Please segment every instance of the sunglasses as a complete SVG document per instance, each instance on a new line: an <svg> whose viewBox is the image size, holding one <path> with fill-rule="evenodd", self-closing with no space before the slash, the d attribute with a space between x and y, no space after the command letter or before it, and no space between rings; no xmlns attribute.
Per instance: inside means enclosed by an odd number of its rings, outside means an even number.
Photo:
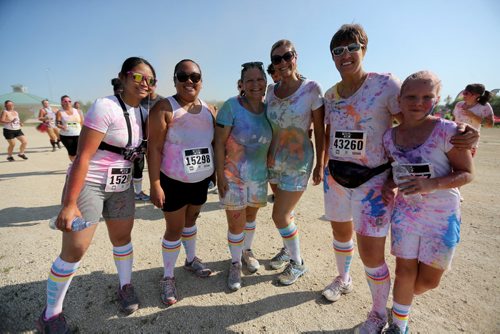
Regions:
<svg viewBox="0 0 500 334"><path fill-rule="evenodd" d="M155 78L144 75L140 73L130 71L126 73L129 74L130 74L135 82L138 83L142 83L144 79L148 85L149 86L154 86L157 82L157 80Z"/></svg>
<svg viewBox="0 0 500 334"><path fill-rule="evenodd" d="M335 56L339 57L339 56L343 55L346 50L350 53L353 53L359 51L362 47L363 45L359 43L352 43L346 46L342 46L336 47L331 50L332 55Z"/></svg>
<svg viewBox="0 0 500 334"><path fill-rule="evenodd" d="M195 72L188 74L184 72L177 72L175 75L175 76L179 82L186 82L189 78L192 82L193 83L198 83L201 79L201 74L196 72Z"/></svg>
<svg viewBox="0 0 500 334"><path fill-rule="evenodd" d="M275 55L271 56L271 61L273 65L279 65L283 59L285 62L289 62L293 59L295 55L294 51L289 51L287 52L281 56L279 55Z"/></svg>
<svg viewBox="0 0 500 334"><path fill-rule="evenodd" d="M241 65L244 69L257 67L261 68L263 67L263 63L261 62L247 62Z"/></svg>

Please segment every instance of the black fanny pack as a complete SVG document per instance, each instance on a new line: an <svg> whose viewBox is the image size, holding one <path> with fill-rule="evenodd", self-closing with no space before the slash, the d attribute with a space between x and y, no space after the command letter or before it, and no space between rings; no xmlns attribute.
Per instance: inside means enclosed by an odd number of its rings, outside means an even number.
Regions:
<svg viewBox="0 0 500 334"><path fill-rule="evenodd" d="M329 160L328 165L329 171L335 181L344 187L349 188L356 188L363 184L369 180L373 177L379 174L388 169L392 165L388 162L374 168L370 168L356 164L351 162L335 160Z"/></svg>

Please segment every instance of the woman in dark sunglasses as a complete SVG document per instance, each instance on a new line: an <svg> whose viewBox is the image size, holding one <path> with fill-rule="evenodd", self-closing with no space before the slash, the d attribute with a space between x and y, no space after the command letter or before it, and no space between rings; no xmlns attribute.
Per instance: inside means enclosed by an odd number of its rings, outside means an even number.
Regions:
<svg viewBox="0 0 500 334"><path fill-rule="evenodd" d="M174 68L174 80L176 94L160 101L150 110L148 154L148 161L151 190L151 200L155 206L163 210L166 223L166 228L162 242L162 252L164 267L164 274L160 284L160 296L163 303L168 306L177 302L177 293L174 275L174 267L183 243L186 254L185 269L192 272L199 277L207 277L212 273L196 255L196 238L197 230L196 221L202 206L206 201L209 182L214 180L214 159L212 145L214 134L214 119L213 112L207 104L198 98L202 85L202 77L201 70L197 63L188 59L183 59Z"/></svg>
<svg viewBox="0 0 500 334"><path fill-rule="evenodd" d="M267 205L268 174L266 165L267 155L272 136L272 131L270 125L265 116L265 106L262 100L266 90L266 76L261 62L250 62L242 65L241 76L241 82L243 94L229 99L224 104L217 115L215 140L217 180L221 205L225 209L228 223L228 244L232 260L230 265L227 285L233 292L241 287L241 270L243 261L250 273L256 272L260 266L252 251L252 245L256 224L256 218L259 208Z"/></svg>
<svg viewBox="0 0 500 334"><path fill-rule="evenodd" d="M280 74L280 81L269 86L266 97L267 106L266 115L272 127L273 137L268 156L269 181L275 195L272 218L282 237L284 246L276 256L271 259L271 268L278 269L286 265L284 270L279 276L279 282L284 285L292 284L307 271L301 256L298 230L294 220L293 211L306 188L312 171L314 185L320 184L323 175L324 115L323 101L321 89L316 82L304 79L297 72L297 59L298 55L292 43L287 40L280 40L272 46L270 54L274 70ZM314 153L313 145L307 134L313 122L316 148L316 165L313 171Z"/></svg>
<svg viewBox="0 0 500 334"><path fill-rule="evenodd" d="M148 93L148 78L154 77L154 68L145 60L138 57L130 57L123 64L119 76L123 89L121 95L104 97L96 100L87 113L80 135L77 153L69 172L62 200L62 208L55 222L57 228L63 231L61 253L52 265L47 283L47 304L36 325L41 333L68 333L69 329L62 311L63 301L73 276L79 267L80 261L89 247L101 216L105 219L110 240L113 246L113 254L119 278L118 299L122 311L127 314L135 312L140 305L131 282L133 259L133 249L131 239L135 210L134 192L131 183L133 162L126 158L122 152L128 144L129 149L134 150L141 146L143 135L143 120L147 116L140 106L140 102ZM76 231L76 222L83 221L92 224L82 230ZM128 113L129 131L124 113Z"/></svg>

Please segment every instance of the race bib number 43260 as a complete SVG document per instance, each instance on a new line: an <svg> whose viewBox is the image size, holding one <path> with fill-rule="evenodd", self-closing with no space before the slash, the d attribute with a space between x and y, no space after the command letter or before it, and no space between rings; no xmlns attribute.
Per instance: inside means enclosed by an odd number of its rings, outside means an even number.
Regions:
<svg viewBox="0 0 500 334"><path fill-rule="evenodd" d="M364 131L352 130L336 130L332 139L333 141L331 144L331 153L333 157L351 157L360 158L365 156L366 137L366 133Z"/></svg>
<svg viewBox="0 0 500 334"><path fill-rule="evenodd" d="M191 173L204 171L212 169L213 164L213 160L209 148L205 147L206 148L198 148L188 149L183 151L183 160L186 173Z"/></svg>

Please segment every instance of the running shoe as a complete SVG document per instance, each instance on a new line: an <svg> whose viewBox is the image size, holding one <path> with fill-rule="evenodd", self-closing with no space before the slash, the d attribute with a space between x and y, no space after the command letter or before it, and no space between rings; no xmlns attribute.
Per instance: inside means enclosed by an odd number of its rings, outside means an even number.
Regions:
<svg viewBox="0 0 500 334"><path fill-rule="evenodd" d="M189 271L194 273L197 277L205 278L211 275L212 271L208 268L207 269L206 265L201 262L202 260L197 257L195 257L193 261L190 263L186 262L188 261L186 260L183 268Z"/></svg>
<svg viewBox="0 0 500 334"><path fill-rule="evenodd" d="M62 149L62 147L60 143L61 142L57 142L57 145L59 149Z"/></svg>
<svg viewBox="0 0 500 334"><path fill-rule="evenodd" d="M227 283L229 288L233 291L238 291L241 287L241 264L239 263L231 263L229 270L228 279Z"/></svg>
<svg viewBox="0 0 500 334"><path fill-rule="evenodd" d="M242 255L242 262L244 262L246 266L248 271L251 273L255 273L260 267L259 261L256 259L252 251L253 250L247 249L249 250L243 250Z"/></svg>
<svg viewBox="0 0 500 334"><path fill-rule="evenodd" d="M150 200L150 196L146 195L142 190L140 193L136 193L135 196L135 200L138 201L148 201Z"/></svg>
<svg viewBox="0 0 500 334"><path fill-rule="evenodd" d="M62 312L46 320L44 319L45 309L44 310L38 319L36 323L37 330L41 333L45 334L54 333L58 333L56 334L63 333L61 334L71 333L70 329L67 324L66 320Z"/></svg>
<svg viewBox="0 0 500 334"><path fill-rule="evenodd" d="M177 294L175 282L175 278L165 277L160 282L160 296L161 300L165 305L169 306L175 304L177 301Z"/></svg>
<svg viewBox="0 0 500 334"><path fill-rule="evenodd" d="M210 182L208 186L208 191L209 193L212 192L215 194L218 194L218 189L216 185L211 181Z"/></svg>
<svg viewBox="0 0 500 334"><path fill-rule="evenodd" d="M129 315L135 312L139 307L139 302L138 298L135 293L133 286L130 284L125 284L122 288L118 290L118 302L119 300L121 311L128 315Z"/></svg>
<svg viewBox="0 0 500 334"><path fill-rule="evenodd" d="M18 154L18 157L22 158L24 160L28 160L28 157L24 154Z"/></svg>
<svg viewBox="0 0 500 334"><path fill-rule="evenodd" d="M341 276L337 276L323 291L322 294L328 301L335 302L340 299L342 294L347 294L353 291L352 279L350 277L348 282L344 282Z"/></svg>
<svg viewBox="0 0 500 334"><path fill-rule="evenodd" d="M52 148L52 152L55 152L56 151L56 147L55 146Z"/></svg>
<svg viewBox="0 0 500 334"><path fill-rule="evenodd" d="M284 246L270 261L270 267L275 270L279 269L283 267L287 264L288 264L290 260L290 256L286 248Z"/></svg>
<svg viewBox="0 0 500 334"><path fill-rule="evenodd" d="M294 283L296 280L307 272L307 268L305 267L304 263L300 264L295 263L292 259L290 261L283 271L278 277L279 283L283 285L290 285Z"/></svg>
<svg viewBox="0 0 500 334"><path fill-rule="evenodd" d="M16 160L11 156L8 156L10 157L7 157L7 161L12 162Z"/></svg>
<svg viewBox="0 0 500 334"><path fill-rule="evenodd" d="M381 333L387 322L386 319L384 319L380 318L378 314L376 312L372 311L368 313L368 315L367 320L363 323L357 327L355 328L354 333L357 334L377 334Z"/></svg>
<svg viewBox="0 0 500 334"><path fill-rule="evenodd" d="M407 326L404 333L401 330L397 325L393 323L382 331L381 333L386 334L408 334L409 332L409 327Z"/></svg>

